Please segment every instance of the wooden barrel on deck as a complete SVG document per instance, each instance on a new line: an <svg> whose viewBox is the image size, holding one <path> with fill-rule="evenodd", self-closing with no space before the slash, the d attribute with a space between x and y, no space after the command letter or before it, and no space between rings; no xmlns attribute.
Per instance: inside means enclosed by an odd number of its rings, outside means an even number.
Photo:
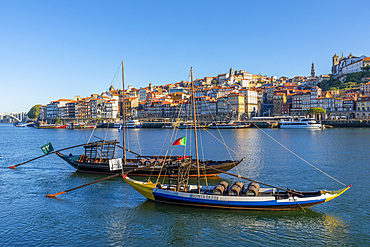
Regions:
<svg viewBox="0 0 370 247"><path fill-rule="evenodd" d="M160 161L159 160L155 160L151 163L154 165L161 165Z"/></svg>
<svg viewBox="0 0 370 247"><path fill-rule="evenodd" d="M260 187L258 183L254 182L251 182L248 186L248 187L245 193L246 193L246 196L257 196L259 195L259 191Z"/></svg>
<svg viewBox="0 0 370 247"><path fill-rule="evenodd" d="M146 159L141 159L140 161L139 159L138 165L141 166L146 164L144 163L148 160Z"/></svg>
<svg viewBox="0 0 370 247"><path fill-rule="evenodd" d="M219 183L213 190L213 194L216 195L223 195L226 190L227 192L228 187L228 183L225 181L223 181Z"/></svg>
<svg viewBox="0 0 370 247"><path fill-rule="evenodd" d="M241 182L237 182L235 183L234 183L229 192L229 195L232 196L239 196L243 190L244 184Z"/></svg>

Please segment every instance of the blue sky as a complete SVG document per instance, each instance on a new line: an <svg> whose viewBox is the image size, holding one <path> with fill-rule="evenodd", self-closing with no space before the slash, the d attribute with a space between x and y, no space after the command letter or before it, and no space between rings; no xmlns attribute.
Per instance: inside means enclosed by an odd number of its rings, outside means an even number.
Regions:
<svg viewBox="0 0 370 247"><path fill-rule="evenodd" d="M125 62L125 81L138 88L150 84L159 85L188 79L190 66L194 67L195 79L227 72L230 67L256 74L283 76L310 75L311 62L315 62L316 74L330 74L331 58L335 53L347 56L351 52L355 55L370 55L369 9L370 1L170 1L20 1L0 0L0 112L10 112L27 111L35 104L45 104L61 98L74 98L75 95L86 96L104 91L110 86L121 61ZM113 85L120 87L120 81Z"/></svg>

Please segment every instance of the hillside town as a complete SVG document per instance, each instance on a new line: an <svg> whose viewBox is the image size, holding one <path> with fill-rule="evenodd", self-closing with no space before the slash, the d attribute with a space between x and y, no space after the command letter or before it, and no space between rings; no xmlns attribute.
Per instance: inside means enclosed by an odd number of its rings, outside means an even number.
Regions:
<svg viewBox="0 0 370 247"><path fill-rule="evenodd" d="M304 116L310 108L319 107L325 109L326 113L322 119L370 119L370 77L361 78L361 85L342 89L333 89L325 91L318 87L320 83L331 78L344 83L349 74L360 72L370 67L370 57L364 56L356 57L351 54L347 57L335 55L332 58L332 67L331 74L327 74L316 76L313 62L310 76L296 76L292 78L271 76L255 75L242 70L235 70L231 67L227 73L211 77L194 79L196 108L197 117L202 121L241 120L264 116L268 117L277 116ZM164 119L186 120L191 114L190 105L190 81L181 81L165 85L155 86L150 83L147 87L137 88L130 85L125 90L125 96L123 101L123 91L111 86L108 91L100 94L92 94L88 97L77 96L73 99L58 99L40 107L39 120L51 122L56 119L71 120L112 119L116 122L122 115L124 106L129 118L150 121Z"/></svg>

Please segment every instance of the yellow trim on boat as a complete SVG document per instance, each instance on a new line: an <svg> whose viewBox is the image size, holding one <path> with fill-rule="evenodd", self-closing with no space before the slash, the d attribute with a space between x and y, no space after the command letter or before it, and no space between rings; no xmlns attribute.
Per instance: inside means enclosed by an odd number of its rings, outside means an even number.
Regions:
<svg viewBox="0 0 370 247"><path fill-rule="evenodd" d="M156 186L156 184L153 184L151 181L147 182L143 182L134 180L126 176L124 179L128 184L129 184L137 191L141 194L148 199L153 200L155 200L153 193L153 190Z"/></svg>
<svg viewBox="0 0 370 247"><path fill-rule="evenodd" d="M350 184L349 186L341 190L337 191L330 191L332 192L326 191L322 191L322 193L326 193L335 194L331 197L329 197L324 201L327 202L339 196L349 189L351 186Z"/></svg>

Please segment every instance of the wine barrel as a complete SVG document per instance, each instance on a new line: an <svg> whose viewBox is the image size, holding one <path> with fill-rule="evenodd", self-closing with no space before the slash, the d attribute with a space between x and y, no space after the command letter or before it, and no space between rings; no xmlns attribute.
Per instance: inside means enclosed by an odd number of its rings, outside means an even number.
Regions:
<svg viewBox="0 0 370 247"><path fill-rule="evenodd" d="M151 160L146 160L144 163L145 166L150 166L151 164Z"/></svg>
<svg viewBox="0 0 370 247"><path fill-rule="evenodd" d="M157 160L155 160L151 163L154 165L161 165L161 163Z"/></svg>
<svg viewBox="0 0 370 247"><path fill-rule="evenodd" d="M213 190L213 194L216 195L223 195L226 190L227 192L228 187L228 183L225 181L221 181Z"/></svg>
<svg viewBox="0 0 370 247"><path fill-rule="evenodd" d="M248 186L248 187L246 191L246 196L257 196L259 195L259 191L260 187L258 183L254 182L251 182Z"/></svg>
<svg viewBox="0 0 370 247"><path fill-rule="evenodd" d="M228 183L226 181L222 181L218 184L221 185L225 188L226 191L228 188Z"/></svg>
<svg viewBox="0 0 370 247"><path fill-rule="evenodd" d="M224 191L225 191L225 187L221 185L217 185L213 190L213 195L223 195Z"/></svg>
<svg viewBox="0 0 370 247"><path fill-rule="evenodd" d="M244 186L242 182L238 182L234 183L229 192L229 195L232 196L239 196L243 190L242 190Z"/></svg>
<svg viewBox="0 0 370 247"><path fill-rule="evenodd" d="M140 161L139 159L138 165L141 166L146 164L144 163L148 160L146 159L141 159Z"/></svg>
<svg viewBox="0 0 370 247"><path fill-rule="evenodd" d="M172 165L172 159L166 159L165 161L165 165Z"/></svg>

